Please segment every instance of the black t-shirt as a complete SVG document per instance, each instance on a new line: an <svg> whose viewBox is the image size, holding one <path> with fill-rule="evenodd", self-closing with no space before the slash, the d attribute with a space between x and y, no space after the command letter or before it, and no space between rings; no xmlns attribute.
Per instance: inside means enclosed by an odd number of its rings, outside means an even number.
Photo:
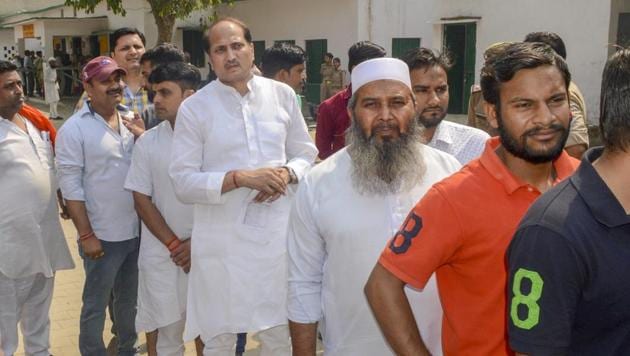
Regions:
<svg viewBox="0 0 630 356"><path fill-rule="evenodd" d="M540 197L531 207L521 223L507 252L507 261L509 270L507 319L510 345L514 351L532 355L630 355L630 217L594 169L591 163L601 155L601 148L590 150L573 176Z"/></svg>

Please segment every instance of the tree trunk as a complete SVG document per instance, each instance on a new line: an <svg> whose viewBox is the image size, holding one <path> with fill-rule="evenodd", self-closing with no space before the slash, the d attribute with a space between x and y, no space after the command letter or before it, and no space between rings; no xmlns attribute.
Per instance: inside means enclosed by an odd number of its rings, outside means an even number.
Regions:
<svg viewBox="0 0 630 356"><path fill-rule="evenodd" d="M157 44L168 42L172 41L173 34L173 30L176 18L175 16L171 14L163 16L158 15L157 11L152 11L153 13L158 30L158 35Z"/></svg>

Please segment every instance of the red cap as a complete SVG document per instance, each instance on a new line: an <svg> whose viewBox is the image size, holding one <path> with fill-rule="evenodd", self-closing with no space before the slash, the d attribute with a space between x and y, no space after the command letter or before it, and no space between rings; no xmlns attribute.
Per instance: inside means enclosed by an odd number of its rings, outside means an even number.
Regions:
<svg viewBox="0 0 630 356"><path fill-rule="evenodd" d="M117 64L112 58L104 56L99 56L89 61L85 66L82 72L82 77L83 81L89 81L94 78L100 81L107 79L111 74L117 71L124 75L126 74L126 71Z"/></svg>

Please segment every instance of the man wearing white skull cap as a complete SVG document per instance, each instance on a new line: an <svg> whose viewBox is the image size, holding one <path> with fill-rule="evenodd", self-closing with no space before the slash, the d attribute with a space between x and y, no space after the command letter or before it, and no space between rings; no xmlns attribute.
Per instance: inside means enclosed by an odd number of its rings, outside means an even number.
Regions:
<svg viewBox="0 0 630 356"><path fill-rule="evenodd" d="M294 355L314 355L318 322L321 326L325 355L389 355L393 353L380 331L363 294L363 288L383 246L403 222L408 211L421 198L431 185L455 172L461 166L454 157L421 144L421 130L417 118L407 65L398 59L380 58L360 63L352 72L353 93L348 108L352 123L346 139L350 144L311 170L300 185L291 212L288 235L289 271L289 316ZM432 355L441 355L440 334L442 313L435 283L431 281L422 291L407 289L414 313L423 322L420 331Z"/></svg>

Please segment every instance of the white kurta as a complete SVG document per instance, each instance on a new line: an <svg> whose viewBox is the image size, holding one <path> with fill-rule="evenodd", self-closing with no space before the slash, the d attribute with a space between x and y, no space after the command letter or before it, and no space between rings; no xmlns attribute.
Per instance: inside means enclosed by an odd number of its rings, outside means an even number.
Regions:
<svg viewBox="0 0 630 356"><path fill-rule="evenodd" d="M44 85L45 99L46 103L58 102L60 99L57 82L57 70L50 67L49 63L43 63L43 75Z"/></svg>
<svg viewBox="0 0 630 356"><path fill-rule="evenodd" d="M185 338L191 339L201 334L207 339L223 333L261 330L287 323L286 312L286 230L291 198L290 193L270 204L251 202L258 192L243 187L221 195L221 189L225 174L230 170L290 166L300 179L312 163L317 153L295 99L294 91L287 85L265 78L255 76L248 82L249 92L243 97L233 88L214 81L184 101L179 109L174 135L170 173L177 195L183 202L195 204L192 249L192 266L189 276L189 284Z"/></svg>
<svg viewBox="0 0 630 356"><path fill-rule="evenodd" d="M431 186L459 169L460 165L453 156L423 145L423 153L427 168L423 179L411 191L384 196L362 195L354 188L351 176L352 162L345 148L311 170L299 187L292 209L288 232L289 274L289 319L301 323L321 322L325 355L342 355L379 356L392 354L372 314L363 292L364 286L386 243L397 232L410 210ZM407 294L423 339L433 355L441 354L441 327L442 311L434 278L433 277L421 293L407 288Z"/></svg>
<svg viewBox="0 0 630 356"><path fill-rule="evenodd" d="M0 252L0 273L12 279L24 278L39 273L48 278L53 277L55 270L70 269L74 267L60 224L56 196L57 185L56 181L52 147L48 132L40 132L26 119L27 133L8 120L0 117L0 188Z"/></svg>
<svg viewBox="0 0 630 356"><path fill-rule="evenodd" d="M136 319L136 328L138 332L149 332L183 319L186 307L187 283L187 274L171 260L169 250L151 232L142 222L142 234L138 262L139 273L138 292L138 307ZM192 232L193 216L193 205L181 203L176 196L168 172L173 132L169 122L163 121L157 126L143 134L135 143L131 164L125 183L125 188L151 197L152 201L173 232L182 240L190 238Z"/></svg>

